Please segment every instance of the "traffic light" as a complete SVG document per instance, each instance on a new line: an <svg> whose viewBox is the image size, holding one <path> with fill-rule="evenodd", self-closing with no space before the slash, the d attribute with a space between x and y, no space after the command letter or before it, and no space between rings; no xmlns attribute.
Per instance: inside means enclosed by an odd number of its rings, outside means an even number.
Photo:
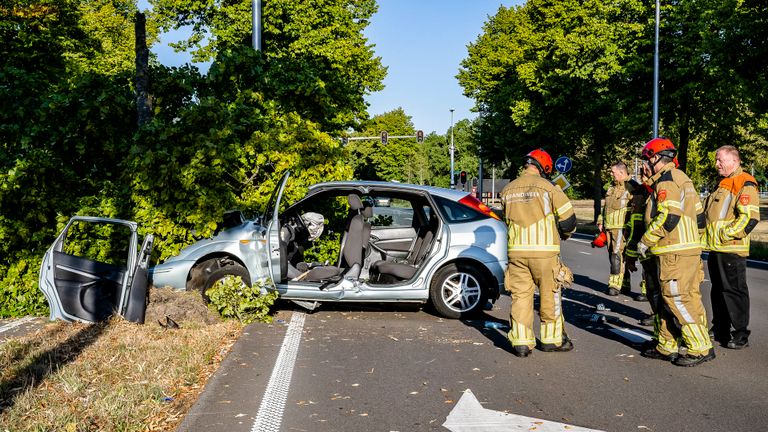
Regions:
<svg viewBox="0 0 768 432"><path fill-rule="evenodd" d="M348 144L348 137L342 137L342 145L345 146Z"/></svg>
<svg viewBox="0 0 768 432"><path fill-rule="evenodd" d="M418 130L416 133L416 138L418 143L422 143L424 139L424 134L422 130Z"/></svg>
<svg viewBox="0 0 768 432"><path fill-rule="evenodd" d="M388 135L387 131L381 131L381 144L386 145L388 142Z"/></svg>
<svg viewBox="0 0 768 432"><path fill-rule="evenodd" d="M467 175L466 171L461 171L459 175L459 179L461 184L463 185L466 184L467 180Z"/></svg>

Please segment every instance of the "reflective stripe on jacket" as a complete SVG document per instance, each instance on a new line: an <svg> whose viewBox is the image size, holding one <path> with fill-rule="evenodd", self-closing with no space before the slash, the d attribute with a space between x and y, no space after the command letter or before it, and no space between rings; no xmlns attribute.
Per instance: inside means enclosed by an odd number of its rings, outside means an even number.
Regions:
<svg viewBox="0 0 768 432"><path fill-rule="evenodd" d="M504 187L501 193L502 208L505 216L508 228L508 253L510 257L521 256L532 257L551 257L560 253L560 237L567 238L576 228L576 218L570 201L560 188L538 175L525 173Z"/></svg>
<svg viewBox="0 0 768 432"><path fill-rule="evenodd" d="M629 213L631 205L631 195L621 182L620 184L610 187L606 194L605 201L605 205L602 213L598 219L598 224L603 224L604 229L622 229L627 227Z"/></svg>
<svg viewBox="0 0 768 432"><path fill-rule="evenodd" d="M701 253L701 247L699 233L699 220L703 224L703 207L695 188L692 182L684 172L676 168L674 163L669 162L656 174L646 181L653 189L653 194L646 212L645 219L647 227L641 241L650 248L650 252L655 255L661 255L671 253L682 255L697 255Z"/></svg>
<svg viewBox="0 0 768 432"><path fill-rule="evenodd" d="M705 206L706 228L701 241L704 248L711 251L732 253L742 256L748 256L750 244L749 233L753 230L760 218L759 211L759 196L755 179L750 175L738 169L728 177L722 179L716 191L707 197Z"/></svg>

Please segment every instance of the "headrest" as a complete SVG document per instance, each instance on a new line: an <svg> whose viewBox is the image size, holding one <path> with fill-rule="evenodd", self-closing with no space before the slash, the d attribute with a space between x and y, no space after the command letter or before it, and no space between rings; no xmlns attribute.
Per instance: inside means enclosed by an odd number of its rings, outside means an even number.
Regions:
<svg viewBox="0 0 768 432"><path fill-rule="evenodd" d="M363 217L367 219L373 217L373 208L370 203L366 201L363 208L362 213Z"/></svg>
<svg viewBox="0 0 768 432"><path fill-rule="evenodd" d="M352 194L348 195L348 201L350 208L350 210L354 211L358 211L362 209L363 205L361 200L359 196L355 194Z"/></svg>

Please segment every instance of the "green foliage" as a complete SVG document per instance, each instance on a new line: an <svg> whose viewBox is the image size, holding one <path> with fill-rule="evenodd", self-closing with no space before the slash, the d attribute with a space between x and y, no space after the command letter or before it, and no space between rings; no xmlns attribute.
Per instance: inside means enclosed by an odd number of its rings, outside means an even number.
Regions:
<svg viewBox="0 0 768 432"><path fill-rule="evenodd" d="M304 251L304 262L316 262L334 264L339 257L340 247L340 233L330 233L330 234L322 236L313 243L312 246Z"/></svg>
<svg viewBox="0 0 768 432"><path fill-rule="evenodd" d="M270 309L278 297L277 291L271 291L266 294L261 295L261 286L257 285L248 287L239 276L222 279L204 292L209 299L209 307L217 312L224 318L235 318L246 325L255 322L271 322L272 318L269 314Z"/></svg>
<svg viewBox="0 0 768 432"><path fill-rule="evenodd" d="M38 272L42 259L42 254L25 251L14 255L8 265L0 264L0 318L30 315L42 315L48 313L47 304L44 297L38 287Z"/></svg>

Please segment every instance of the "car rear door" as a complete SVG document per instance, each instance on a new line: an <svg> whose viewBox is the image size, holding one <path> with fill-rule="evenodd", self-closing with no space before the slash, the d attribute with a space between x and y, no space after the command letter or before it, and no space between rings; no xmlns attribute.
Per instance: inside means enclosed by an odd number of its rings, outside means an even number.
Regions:
<svg viewBox="0 0 768 432"><path fill-rule="evenodd" d="M50 320L59 319L69 321L98 322L116 313L121 314L131 321L143 323L146 305L147 269L153 241L152 235L146 237L140 251L138 245L137 223L116 219L76 216L70 220L44 256L40 272L39 286L50 306Z"/></svg>

